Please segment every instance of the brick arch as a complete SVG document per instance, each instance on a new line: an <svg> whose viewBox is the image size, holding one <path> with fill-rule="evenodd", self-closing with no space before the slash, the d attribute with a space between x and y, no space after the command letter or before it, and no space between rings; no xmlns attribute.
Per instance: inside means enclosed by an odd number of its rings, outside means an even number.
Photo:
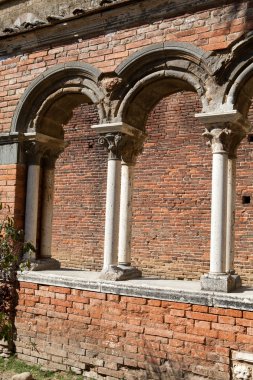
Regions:
<svg viewBox="0 0 253 380"><path fill-rule="evenodd" d="M58 65L46 71L33 81L28 87L21 98L17 107L12 121L11 132L38 132L48 135L52 137L63 138L63 132L62 125L66 124L72 115L72 110L79 105L85 103L97 104L99 116L101 123L105 117L105 111L103 105L104 92L99 88L98 81L101 72L89 64L83 63L74 62L65 64Z"/></svg>
<svg viewBox="0 0 253 380"><path fill-rule="evenodd" d="M213 81L212 74L212 69L208 66L207 61L209 54L204 52L200 49L188 43L181 43L169 42L151 45L139 51L120 64L115 71L118 76L121 80L121 84L116 89L112 95L112 100L116 99L120 99L114 109L114 120L121 120L139 129L144 129L146 124L147 116L153 107L164 97L177 92L186 90L196 92L201 100L203 108L207 102L205 95L207 92L206 84L210 85Z"/></svg>

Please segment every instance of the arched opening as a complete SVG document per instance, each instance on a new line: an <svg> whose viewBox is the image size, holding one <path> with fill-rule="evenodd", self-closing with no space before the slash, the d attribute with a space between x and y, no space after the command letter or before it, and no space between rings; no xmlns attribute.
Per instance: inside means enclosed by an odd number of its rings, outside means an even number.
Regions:
<svg viewBox="0 0 253 380"><path fill-rule="evenodd" d="M226 84L224 100L226 107L232 107L240 112L241 116L241 123L245 126L246 136L242 141L237 151L236 176L236 193L235 200L236 204L235 223L235 245L234 260L238 273L242 278L245 284L249 285L253 285L253 276L252 235L253 212L252 207L252 194L253 196L252 181L253 168L252 161L252 134L251 132L253 120L253 108L252 101L253 97L252 54L252 37L250 37L240 42L234 49L234 54L223 74L223 78L229 78Z"/></svg>
<svg viewBox="0 0 253 380"><path fill-rule="evenodd" d="M209 261L211 173L211 154L202 135L203 127L194 115L202 109L197 93L186 91L181 91L171 95L163 97L153 108L147 116L146 129L148 137L144 145L144 152L139 156L135 171L135 190L133 204L134 215L133 222L132 258L134 264L142 269L144 275L175 279L199 279L200 275L208 271Z"/></svg>
<svg viewBox="0 0 253 380"><path fill-rule="evenodd" d="M252 250L253 236L252 232L253 220L253 205L252 201L253 193L252 178L253 174L252 137L251 131L241 143L238 149L237 156L237 170L236 193L236 204L235 227L235 266L237 269L238 273L242 278L245 284L249 285L253 285L253 259ZM252 126L253 120L253 113L252 94L250 99L251 104L247 113L247 118Z"/></svg>
<svg viewBox="0 0 253 380"><path fill-rule="evenodd" d="M104 117L104 110L101 101L103 94L97 83L100 72L89 65L74 62L69 64L61 65L49 70L33 81L22 97L16 111L13 121L12 130L22 136L23 144L24 161L27 165L27 181L25 227L25 239L33 244L36 248L36 253L33 257L33 269L38 270L54 266L73 267L84 268L86 263L88 269L99 267L101 260L99 256L99 245L103 212L100 201L95 202L95 197L102 198L103 185L104 177L102 173L104 169L102 161L104 154L103 149L95 143L95 134L90 128L93 123L99 123ZM93 247L87 235L94 236ZM97 177L98 181L91 181Z"/></svg>
<svg viewBox="0 0 253 380"><path fill-rule="evenodd" d="M83 103L73 109L73 114L67 124L63 126L65 140L70 143L69 144L56 162L55 177L54 214L53 218L52 249L52 257L61 263L61 268L73 268L91 270L100 270L102 266L102 258L104 234L104 216L106 185L106 174L107 154L103 147L97 143L98 137L97 133L90 128L91 124L99 124L99 118L97 108L94 104Z"/></svg>

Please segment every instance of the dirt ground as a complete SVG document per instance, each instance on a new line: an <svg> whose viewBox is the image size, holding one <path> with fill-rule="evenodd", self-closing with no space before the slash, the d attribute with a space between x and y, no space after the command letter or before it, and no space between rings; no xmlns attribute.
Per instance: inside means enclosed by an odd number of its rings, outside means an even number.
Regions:
<svg viewBox="0 0 253 380"><path fill-rule="evenodd" d="M5 371L5 372L0 374L0 380L11 380L12 376L16 375L15 374L14 372L10 371Z"/></svg>

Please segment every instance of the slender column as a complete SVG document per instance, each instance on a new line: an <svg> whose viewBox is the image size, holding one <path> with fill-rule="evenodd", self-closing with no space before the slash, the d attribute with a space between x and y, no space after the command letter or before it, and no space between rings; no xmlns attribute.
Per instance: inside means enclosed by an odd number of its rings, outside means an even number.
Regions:
<svg viewBox="0 0 253 380"><path fill-rule="evenodd" d="M132 224L132 204L133 184L134 166L133 164L129 164L123 161L121 167L121 185L120 208L119 236L119 257L118 259L119 265L130 266L131 264L131 246Z"/></svg>
<svg viewBox="0 0 253 380"><path fill-rule="evenodd" d="M58 156L61 151L49 155L46 159L44 168L43 189L42 211L41 234L41 243L40 254L41 258L51 258L52 231L53 211L54 190L55 172L55 162Z"/></svg>
<svg viewBox="0 0 253 380"><path fill-rule="evenodd" d="M210 273L225 273L225 264L226 242L226 221L227 217L226 213L227 201L227 164L228 156L226 152L222 151L218 152L213 152L212 188L211 225L211 240L210 263Z"/></svg>
<svg viewBox="0 0 253 380"><path fill-rule="evenodd" d="M104 248L104 258L103 273L110 272L111 266L117 265L118 255L118 240L119 218L120 187L121 166L120 155L118 150L119 144L122 138L121 134L117 133L109 133L99 138L99 143L107 147L109 153L108 158L107 184L106 203L105 229Z"/></svg>
<svg viewBox="0 0 253 380"><path fill-rule="evenodd" d="M137 156L142 152L145 138L145 134L140 135L137 137L124 136L121 146L122 163L121 166L121 186L120 209L119 236L119 259L118 257L119 266L122 271L122 276L124 279L141 277L141 271L131 265L131 247L132 225L132 203L133 187L134 165L135 165Z"/></svg>
<svg viewBox="0 0 253 380"><path fill-rule="evenodd" d="M42 154L41 145L34 141L32 142L27 142L26 144L25 151L27 158L28 167L27 178L26 203L25 218L25 241L31 243L36 250L37 238L37 230L38 208L39 191L40 175L40 163ZM36 259L36 252L30 252L28 256L32 259Z"/></svg>
<svg viewBox="0 0 253 380"><path fill-rule="evenodd" d="M210 258L210 273L201 277L201 288L204 290L214 290L228 292L232 290L235 286L233 278L225 272L226 258L226 241L227 203L227 178L229 145L231 140L232 131L228 128L216 127L210 127L210 129L205 131L204 136L209 139L209 145L211 146L213 155L212 180L212 192L211 215L211 235Z"/></svg>
<svg viewBox="0 0 253 380"><path fill-rule="evenodd" d="M226 250L226 271L234 275L234 251L235 229L235 218L236 184L236 156L232 157L229 157L228 162L228 167L227 190L227 220L226 243L227 241Z"/></svg>

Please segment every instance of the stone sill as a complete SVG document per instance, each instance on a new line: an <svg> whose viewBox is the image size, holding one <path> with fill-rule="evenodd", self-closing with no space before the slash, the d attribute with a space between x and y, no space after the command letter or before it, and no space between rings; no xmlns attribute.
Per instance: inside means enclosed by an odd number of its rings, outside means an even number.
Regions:
<svg viewBox="0 0 253 380"><path fill-rule="evenodd" d="M83 290L120 295L178 302L202 305L213 307L218 307L235 309L253 311L253 288L243 287L232 293L227 293L203 291L200 290L200 281L161 280L152 278L142 278L134 280L112 282L112 281L99 280L99 272L93 272L74 270L46 270L44 271L27 271L19 274L19 281L28 282L45 285L57 286Z"/></svg>

